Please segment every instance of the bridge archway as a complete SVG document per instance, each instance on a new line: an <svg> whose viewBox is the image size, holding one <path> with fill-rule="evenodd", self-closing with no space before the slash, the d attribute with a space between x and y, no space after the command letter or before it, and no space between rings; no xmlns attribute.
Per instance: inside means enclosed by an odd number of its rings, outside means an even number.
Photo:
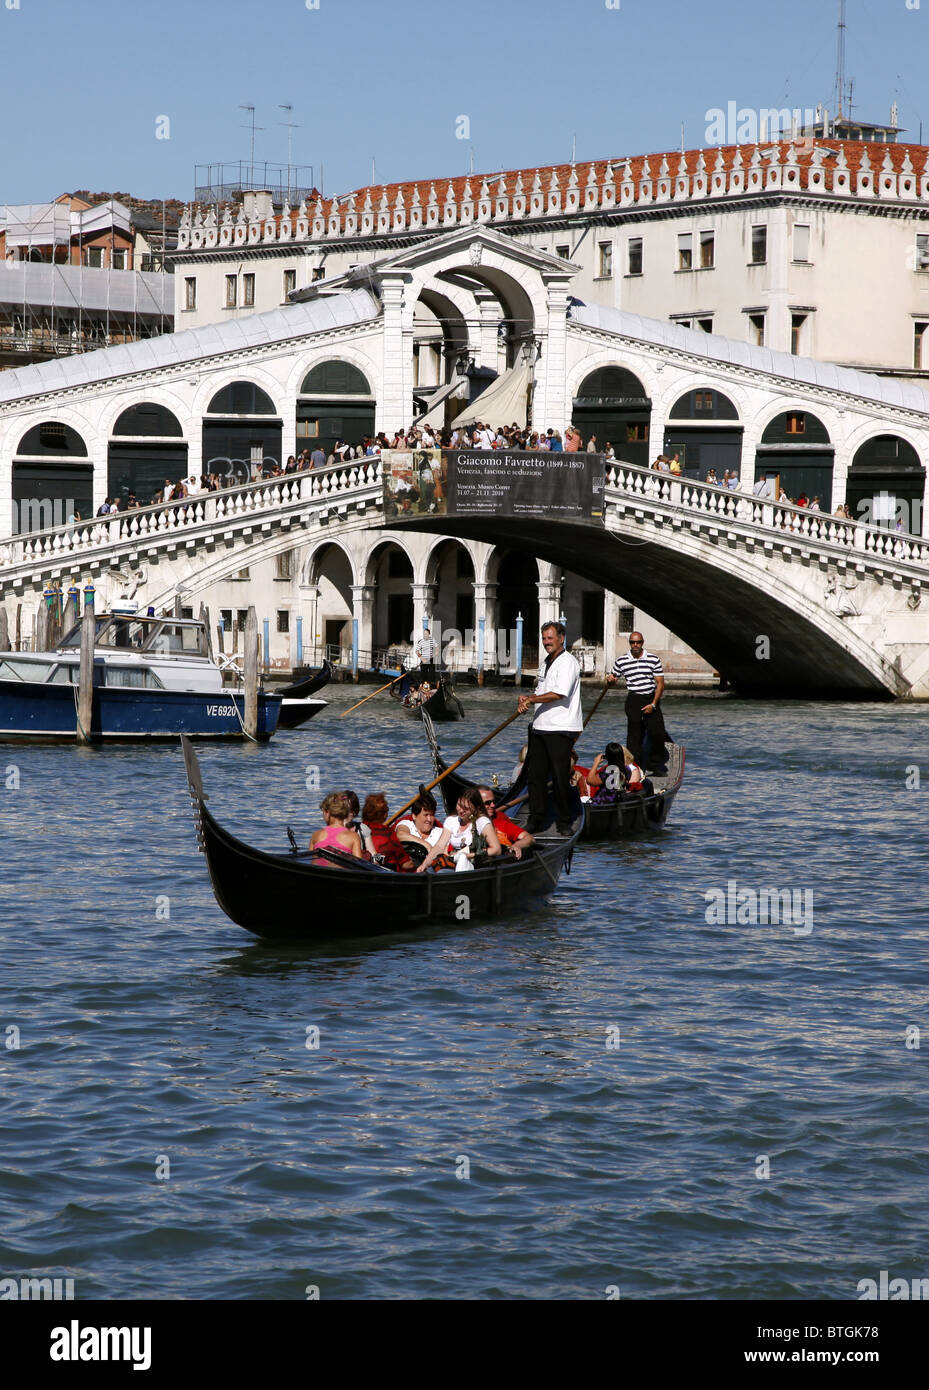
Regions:
<svg viewBox="0 0 929 1390"><path fill-rule="evenodd" d="M714 469L721 483L726 470L741 475L741 462L743 429L737 408L730 396L713 387L703 386L689 389L678 397L670 409L664 437L664 453L672 458L678 454L685 476L705 480L710 469Z"/></svg>
<svg viewBox="0 0 929 1390"><path fill-rule="evenodd" d="M211 396L202 422L202 471L206 474L217 473L230 485L244 483L281 462L283 422L269 394L253 380L238 378L224 385Z"/></svg>
<svg viewBox="0 0 929 1390"><path fill-rule="evenodd" d="M341 661L351 649L352 639L353 593L354 575L352 562L348 553L338 541L324 541L311 552L304 567L305 584L316 589L315 619L316 631L324 652Z"/></svg>
<svg viewBox="0 0 929 1390"><path fill-rule="evenodd" d="M627 368L618 363L596 368L583 379L572 402L572 425L580 430L584 445L596 434L598 449L603 450L609 442L619 459L642 466L648 466L650 421L652 402L640 378Z"/></svg>
<svg viewBox="0 0 929 1390"><path fill-rule="evenodd" d="M93 468L83 436L74 428L57 419L47 419L33 426L21 437L12 461L13 534L41 530L73 520L76 513L86 520L93 512Z"/></svg>
<svg viewBox="0 0 929 1390"><path fill-rule="evenodd" d="M834 450L826 425L819 417L803 408L780 412L766 424L756 450L754 475L757 480L766 474L779 477L780 485L793 501L805 494L810 501L818 497L821 511L828 512L832 510Z"/></svg>
<svg viewBox="0 0 929 1390"><path fill-rule="evenodd" d="M922 534L922 508L925 489L926 471L914 446L899 435L879 434L868 439L856 449L848 475L846 487L846 502L853 517L868 524L894 529L899 519L904 531Z"/></svg>
<svg viewBox="0 0 929 1390"><path fill-rule="evenodd" d="M124 505L130 494L134 494L141 506L146 506L155 501L166 480L176 483L188 474L188 448L179 419L165 406L149 401L141 401L124 409L114 423L108 449L107 493Z"/></svg>
<svg viewBox="0 0 929 1390"><path fill-rule="evenodd" d="M414 563L409 553L402 543L394 539L388 539L375 546L368 555L365 568L365 586L374 588L375 593L372 617L372 643L376 648L396 646L410 641L414 626Z"/></svg>
<svg viewBox="0 0 929 1390"><path fill-rule="evenodd" d="M454 538L446 538L437 542L428 553L424 571L426 584L434 590L432 613L435 620L440 623L444 632L453 629L462 635L475 629L475 604L474 595L475 565L467 543Z"/></svg>

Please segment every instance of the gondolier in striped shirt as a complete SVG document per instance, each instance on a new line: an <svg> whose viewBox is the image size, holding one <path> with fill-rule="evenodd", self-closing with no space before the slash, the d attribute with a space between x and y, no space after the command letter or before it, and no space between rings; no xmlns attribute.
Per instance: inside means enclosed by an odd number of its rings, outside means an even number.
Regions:
<svg viewBox="0 0 929 1390"><path fill-rule="evenodd" d="M647 651L642 634L636 631L629 635L630 652L617 658L606 680L611 684L621 677L625 680L627 689L625 707L628 729L626 742L636 763L642 763L650 773L661 775L666 771L667 759L665 748L667 737L660 705L665 683L662 665L658 656Z"/></svg>

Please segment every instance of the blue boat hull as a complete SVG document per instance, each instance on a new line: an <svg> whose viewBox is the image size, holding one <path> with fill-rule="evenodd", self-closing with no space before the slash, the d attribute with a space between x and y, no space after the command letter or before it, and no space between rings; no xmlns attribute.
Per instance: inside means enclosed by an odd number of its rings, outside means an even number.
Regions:
<svg viewBox="0 0 929 1390"><path fill-rule="evenodd" d="M94 689L91 740L105 742L128 742L133 740L172 739L183 733L195 738L222 739L243 739L244 697L226 692L204 694L101 686ZM15 681L0 681L0 742L74 742L77 728L76 687L69 685L31 685ZM268 740L276 730L282 697L260 693L258 703L258 741Z"/></svg>

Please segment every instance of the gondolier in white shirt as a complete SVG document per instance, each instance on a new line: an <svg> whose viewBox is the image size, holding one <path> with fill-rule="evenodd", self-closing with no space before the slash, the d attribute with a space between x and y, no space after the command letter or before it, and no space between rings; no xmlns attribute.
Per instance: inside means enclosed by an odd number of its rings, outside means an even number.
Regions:
<svg viewBox="0 0 929 1390"><path fill-rule="evenodd" d="M558 833L571 834L572 824L570 783L572 773L571 752L582 726L580 687L580 670L577 660L565 648L565 627L559 622L548 622L541 629L542 644L548 656L540 668L534 694L519 696L518 713L524 713L532 706L536 707L529 733L527 762L528 770L529 815L526 827L530 834L537 834L544 828L548 806L548 786L550 778Z"/></svg>
<svg viewBox="0 0 929 1390"><path fill-rule="evenodd" d="M625 679L627 690L625 708L628 729L626 743L633 755L634 762L643 764L649 772L659 776L666 771L667 759L665 748L667 737L660 705L665 683L660 657L647 651L642 634L635 630L629 636L630 652L617 658L606 683L613 684L621 677Z"/></svg>

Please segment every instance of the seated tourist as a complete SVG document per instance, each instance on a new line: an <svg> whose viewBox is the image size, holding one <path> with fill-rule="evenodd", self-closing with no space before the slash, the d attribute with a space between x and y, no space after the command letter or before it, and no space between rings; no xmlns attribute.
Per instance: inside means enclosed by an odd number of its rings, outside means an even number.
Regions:
<svg viewBox="0 0 929 1390"><path fill-rule="evenodd" d="M623 745L614 741L607 744L603 753L598 753L587 775L587 780L593 799L598 802L616 800L625 787L625 767L634 761L631 752Z"/></svg>
<svg viewBox="0 0 929 1390"><path fill-rule="evenodd" d="M443 828L436 820L436 802L429 793L424 793L413 802L405 818L401 819L395 827L397 837L408 854L416 861L421 862L442 836Z"/></svg>
<svg viewBox="0 0 929 1390"><path fill-rule="evenodd" d="M389 812L388 801L382 792L367 796L362 812L361 833L371 853L379 855L388 868L398 871L407 871L414 869L414 862L407 854L393 827L386 824Z"/></svg>
<svg viewBox="0 0 929 1390"><path fill-rule="evenodd" d="M344 792L336 792L328 795L320 805L326 828L314 831L309 844L310 851L321 849L336 850L358 859L363 857L362 843L359 834L347 825L351 812L349 801Z"/></svg>
<svg viewBox="0 0 929 1390"><path fill-rule="evenodd" d="M496 808L496 795L493 789L485 785L479 785L477 789L480 794L486 813L490 818L504 851L509 850L517 859L521 858L523 850L528 850L534 842L534 836L518 825L505 815L503 811Z"/></svg>
<svg viewBox="0 0 929 1390"><path fill-rule="evenodd" d="M461 871L475 868L474 860L483 853L492 858L501 854L501 844L489 816L485 814L485 808L480 794L476 787L470 787L459 796L455 815L449 816L439 837L416 872L421 872L430 867L433 861L447 849L454 857L456 870Z"/></svg>
<svg viewBox="0 0 929 1390"><path fill-rule="evenodd" d="M582 800L590 799L591 794L588 779L590 769L579 764L577 752L573 748L570 755L572 767L571 785L576 787Z"/></svg>

